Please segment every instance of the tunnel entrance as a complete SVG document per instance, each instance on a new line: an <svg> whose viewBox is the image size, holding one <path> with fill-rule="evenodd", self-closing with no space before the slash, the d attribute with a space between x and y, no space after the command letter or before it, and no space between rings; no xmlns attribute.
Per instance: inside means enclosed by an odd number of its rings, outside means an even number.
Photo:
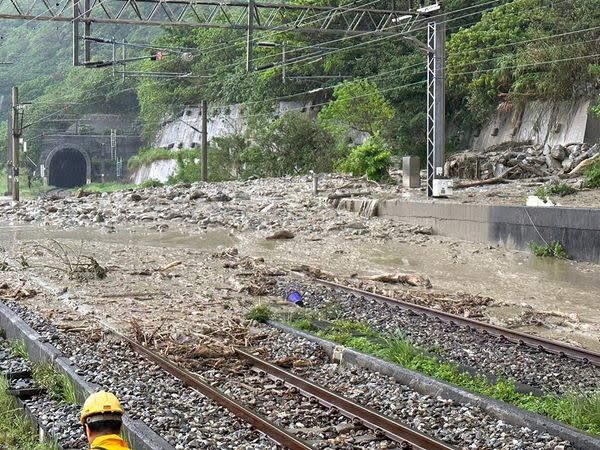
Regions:
<svg viewBox="0 0 600 450"><path fill-rule="evenodd" d="M79 150L71 148L59 149L53 156L48 167L48 183L53 186L64 188L68 188L86 185L86 160L84 156Z"/></svg>

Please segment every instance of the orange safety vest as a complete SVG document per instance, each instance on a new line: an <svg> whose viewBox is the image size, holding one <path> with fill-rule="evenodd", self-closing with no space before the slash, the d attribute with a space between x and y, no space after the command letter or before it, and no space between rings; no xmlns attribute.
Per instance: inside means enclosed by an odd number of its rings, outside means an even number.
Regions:
<svg viewBox="0 0 600 450"><path fill-rule="evenodd" d="M127 444L120 436L113 434L109 435L105 435L98 437L93 441L91 446L91 450L130 450Z"/></svg>

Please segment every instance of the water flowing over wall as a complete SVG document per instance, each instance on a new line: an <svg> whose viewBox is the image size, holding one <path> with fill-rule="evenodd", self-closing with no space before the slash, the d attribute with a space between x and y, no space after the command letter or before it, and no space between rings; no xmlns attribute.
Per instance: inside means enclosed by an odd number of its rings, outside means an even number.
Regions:
<svg viewBox="0 0 600 450"><path fill-rule="evenodd" d="M559 144L564 146L575 143L594 143L600 139L600 120L589 111L590 100L579 100L566 102L544 102L536 101L526 103L522 106L516 105L509 111L500 111L473 137L471 146L473 150L482 150L492 146L508 142L526 142L551 146Z"/></svg>

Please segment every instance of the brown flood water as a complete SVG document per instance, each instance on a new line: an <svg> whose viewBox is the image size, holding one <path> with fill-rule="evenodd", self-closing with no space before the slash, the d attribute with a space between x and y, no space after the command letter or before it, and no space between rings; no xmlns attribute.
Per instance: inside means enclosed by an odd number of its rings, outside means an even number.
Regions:
<svg viewBox="0 0 600 450"><path fill-rule="evenodd" d="M243 233L235 235L224 229L198 231L192 234L173 230L158 232L140 227L110 232L97 229L81 229L63 230L30 226L0 226L0 247L10 243L40 239L64 239L139 246L178 248L211 251L236 246L242 254L264 257L269 263L286 265L309 264L341 275L398 272L418 273L428 277L435 289L479 294L495 298L498 306L488 309L488 313L501 324L508 318L519 316L532 308L537 311L556 314L549 327L521 328L550 337L559 337L600 351L600 265L535 257L526 253L488 247L484 245L433 238L426 244L394 241L381 242L363 238L320 241L304 240L300 237L284 241L268 241L254 233Z"/></svg>

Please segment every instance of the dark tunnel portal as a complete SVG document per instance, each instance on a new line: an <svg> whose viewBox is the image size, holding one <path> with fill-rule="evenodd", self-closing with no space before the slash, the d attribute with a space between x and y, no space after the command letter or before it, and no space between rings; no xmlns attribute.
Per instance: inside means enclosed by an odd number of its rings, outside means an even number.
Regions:
<svg viewBox="0 0 600 450"><path fill-rule="evenodd" d="M50 162L49 169L49 184L56 187L68 188L86 185L86 160L82 153L75 149L68 148L59 150L54 154Z"/></svg>

